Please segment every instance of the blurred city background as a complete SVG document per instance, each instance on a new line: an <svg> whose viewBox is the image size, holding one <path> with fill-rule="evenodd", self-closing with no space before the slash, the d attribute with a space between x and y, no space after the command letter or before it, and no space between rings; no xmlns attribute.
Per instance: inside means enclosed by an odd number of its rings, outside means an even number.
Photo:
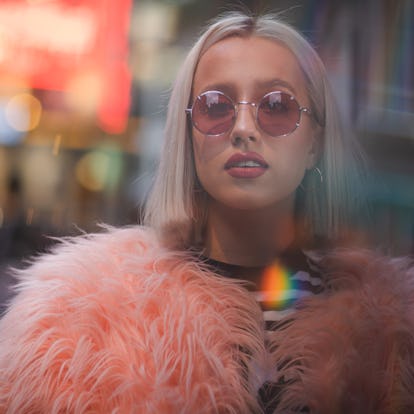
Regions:
<svg viewBox="0 0 414 414"><path fill-rule="evenodd" d="M42 251L54 242L49 236L73 235L85 231L97 231L99 222L117 225L139 223L140 210L157 164L169 91L179 64L207 21L222 12L246 6L253 10L281 12L287 21L299 28L316 47L327 67L346 127L350 131L355 132L370 158L375 179L366 192L373 206L374 227L371 235L392 254L406 254L414 252L414 2L410 0L340 0L242 1L232 2L215 0L0 0L0 268Z"/></svg>

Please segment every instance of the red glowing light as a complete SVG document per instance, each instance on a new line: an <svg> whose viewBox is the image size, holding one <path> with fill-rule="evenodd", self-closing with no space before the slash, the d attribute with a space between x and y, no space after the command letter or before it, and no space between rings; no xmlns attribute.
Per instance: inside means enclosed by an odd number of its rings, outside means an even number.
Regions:
<svg viewBox="0 0 414 414"><path fill-rule="evenodd" d="M61 90L66 91L76 78L82 77L83 73L96 73L97 78L103 79L96 110L97 121L101 128L108 132L115 133L123 132L127 119L129 104L130 74L127 66L128 46L128 32L130 12L132 0L57 0L53 1L37 0L3 0L0 4L0 76L13 75L25 80L32 88Z"/></svg>

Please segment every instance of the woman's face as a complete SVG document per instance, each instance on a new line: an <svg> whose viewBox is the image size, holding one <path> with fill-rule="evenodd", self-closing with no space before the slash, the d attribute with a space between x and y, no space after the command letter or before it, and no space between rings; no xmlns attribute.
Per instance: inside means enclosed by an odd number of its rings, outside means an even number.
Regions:
<svg viewBox="0 0 414 414"><path fill-rule="evenodd" d="M220 136L207 136L193 127L192 132L195 166L200 183L216 204L223 204L228 207L245 210L260 209L285 205L293 206L294 195L307 169L311 169L316 160L316 132L311 117L303 112L299 127L287 136L273 137L262 131L256 122L254 106L241 104L236 119L230 130ZM301 107L309 107L309 101L305 88L305 81L296 59L288 49L275 41L258 37L230 37L215 44L202 56L196 70L193 85L193 99L204 92L213 90L223 92L235 102L246 101L256 103L266 94L273 91L286 92L295 97Z"/></svg>

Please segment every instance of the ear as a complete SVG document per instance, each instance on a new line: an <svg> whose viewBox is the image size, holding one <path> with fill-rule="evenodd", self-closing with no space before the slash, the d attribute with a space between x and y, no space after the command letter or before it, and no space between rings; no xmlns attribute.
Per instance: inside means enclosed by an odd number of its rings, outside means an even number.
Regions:
<svg viewBox="0 0 414 414"><path fill-rule="evenodd" d="M306 168L309 170L313 168L318 162L322 151L322 131L320 127L317 127L313 132L312 140L309 149L307 156L307 163Z"/></svg>

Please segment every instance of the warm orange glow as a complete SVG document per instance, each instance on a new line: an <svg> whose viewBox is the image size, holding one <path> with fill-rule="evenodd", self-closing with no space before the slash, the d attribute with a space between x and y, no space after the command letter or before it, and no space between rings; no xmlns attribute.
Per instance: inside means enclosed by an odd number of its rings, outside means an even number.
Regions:
<svg viewBox="0 0 414 414"><path fill-rule="evenodd" d="M86 71L73 77L68 84L66 95L66 100L70 107L79 112L88 115L95 115L102 100L102 96L104 87L104 80L101 74L93 71Z"/></svg>
<svg viewBox="0 0 414 414"><path fill-rule="evenodd" d="M280 303L283 303L286 299L285 295L287 291L291 288L291 283L289 273L286 269L277 262L267 267L263 273L262 278L261 289L264 295L264 301L267 305L272 306L276 306Z"/></svg>
<svg viewBox="0 0 414 414"><path fill-rule="evenodd" d="M285 275L282 269L277 265L269 267L265 270L263 277L263 288L266 295L266 301L270 300L276 296L286 288L287 284Z"/></svg>

